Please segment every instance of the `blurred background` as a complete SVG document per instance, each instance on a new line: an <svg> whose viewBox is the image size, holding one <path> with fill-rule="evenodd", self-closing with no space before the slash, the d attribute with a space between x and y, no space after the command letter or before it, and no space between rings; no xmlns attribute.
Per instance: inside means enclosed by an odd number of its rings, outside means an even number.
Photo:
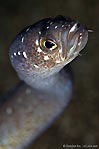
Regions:
<svg viewBox="0 0 99 149"><path fill-rule="evenodd" d="M18 32L27 26L43 18L48 17L53 17L57 15L61 15L68 16L72 18L80 21L81 23L86 25L88 29L94 30L94 32L89 34L89 38L88 43L84 50L81 52L82 56L80 56L70 64L73 73L74 81L75 85L74 92L72 99L69 105L64 112L45 133L36 140L28 149L59 149L64 148L63 145L66 144L91 144L98 145L99 149L99 1L97 0L49 0L27 0L29 1L21 0L14 0L2 1L0 0L0 97L7 91L15 85L19 80L17 76L10 63L9 56L9 46L11 42Z"/></svg>

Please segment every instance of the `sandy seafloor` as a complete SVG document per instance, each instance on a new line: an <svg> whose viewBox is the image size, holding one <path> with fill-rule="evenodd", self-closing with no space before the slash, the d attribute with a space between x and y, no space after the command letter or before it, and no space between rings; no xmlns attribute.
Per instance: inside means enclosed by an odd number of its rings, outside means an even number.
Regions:
<svg viewBox="0 0 99 149"><path fill-rule="evenodd" d="M86 145L90 144L97 145L99 149L99 1L97 0L57 0L31 0L25 1L21 0L16 0L2 1L0 0L0 95L2 95L18 82L19 80L15 72L12 68L9 59L9 53L8 49L11 42L18 32L25 27L29 25L34 23L34 22L46 17L55 16L60 14L62 15L71 17L80 21L81 23L86 25L89 29L93 29L95 33L90 33L88 43L84 50L81 52L82 56L80 56L70 64L73 74L75 85L74 94L71 101L69 105L64 112L54 123L43 135L39 137L37 141L33 144L27 149L60 149L65 148L72 144L77 145Z"/></svg>

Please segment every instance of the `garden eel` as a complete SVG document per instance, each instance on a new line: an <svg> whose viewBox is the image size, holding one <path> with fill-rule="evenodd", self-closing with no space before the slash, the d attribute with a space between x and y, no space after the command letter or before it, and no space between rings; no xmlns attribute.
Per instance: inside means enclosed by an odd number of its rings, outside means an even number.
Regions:
<svg viewBox="0 0 99 149"><path fill-rule="evenodd" d="M67 105L70 100L72 93L72 80L70 74L66 69L61 69L69 63L78 56L80 51L84 48L87 42L88 38L88 30L81 24L77 21L62 16L58 16L54 18L48 18L41 20L34 24L26 28L20 33L16 37L12 43L9 49L9 54L12 65L16 71L20 79L25 82L18 86L9 97L9 98L4 101L0 104L0 149L22 149L29 145L33 141L47 128L50 126L53 121L57 118Z"/></svg>

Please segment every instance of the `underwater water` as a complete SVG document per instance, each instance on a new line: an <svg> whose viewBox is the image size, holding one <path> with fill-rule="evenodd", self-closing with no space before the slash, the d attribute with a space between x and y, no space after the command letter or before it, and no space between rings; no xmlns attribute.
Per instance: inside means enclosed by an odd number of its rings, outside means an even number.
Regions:
<svg viewBox="0 0 99 149"><path fill-rule="evenodd" d="M75 86L74 89L74 93L71 101L69 105L64 112L54 124L41 136L40 136L36 142L27 149L39 149L37 148L44 149L59 149L64 148L63 145L69 145L74 144L74 145L78 144L79 145L84 144L86 145L91 144L99 146L99 93L98 89L99 79L99 49L99 45L98 41L99 37L99 1L97 0L75 0L77 1L69 0L52 0L48 1L44 0L40 1L41 0L36 0L32 1L32 0L25 1L21 0L22 1L16 0L11 0L7 1L1 1L0 6L0 97L7 91L15 85L19 80L17 76L10 63L9 57L9 53L8 49L11 42L18 32L27 26L43 18L52 16L61 15L68 16L77 20L78 20L88 28L94 30L94 32L89 34L89 39L87 45L81 53L82 56L80 56L70 64L73 74Z"/></svg>

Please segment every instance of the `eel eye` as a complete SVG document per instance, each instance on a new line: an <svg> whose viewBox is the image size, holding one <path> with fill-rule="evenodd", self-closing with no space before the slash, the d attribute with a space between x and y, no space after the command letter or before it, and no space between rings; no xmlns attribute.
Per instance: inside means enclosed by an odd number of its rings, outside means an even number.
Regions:
<svg viewBox="0 0 99 149"><path fill-rule="evenodd" d="M47 48L52 49L52 50L56 48L58 46L53 42L54 41L48 40L44 42L44 46Z"/></svg>
<svg viewBox="0 0 99 149"><path fill-rule="evenodd" d="M51 51L57 48L57 44L53 41L49 39L48 40L44 40L43 37L40 41L40 46L48 49Z"/></svg>

